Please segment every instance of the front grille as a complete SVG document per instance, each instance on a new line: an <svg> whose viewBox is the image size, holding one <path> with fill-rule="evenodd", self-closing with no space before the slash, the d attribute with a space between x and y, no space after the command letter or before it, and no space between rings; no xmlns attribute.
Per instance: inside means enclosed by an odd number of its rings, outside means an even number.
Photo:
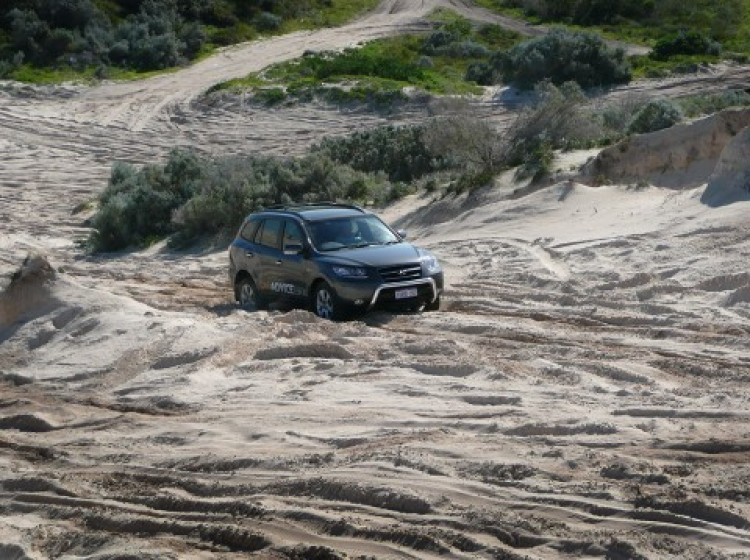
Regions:
<svg viewBox="0 0 750 560"><path fill-rule="evenodd" d="M380 275L385 282L400 282L418 279L422 277L422 271L420 263L408 264L380 268L378 271Z"/></svg>

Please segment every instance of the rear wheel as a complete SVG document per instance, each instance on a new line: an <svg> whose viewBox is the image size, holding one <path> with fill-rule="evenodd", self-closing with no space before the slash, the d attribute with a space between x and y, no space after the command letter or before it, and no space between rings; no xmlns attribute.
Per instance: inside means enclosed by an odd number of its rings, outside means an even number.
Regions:
<svg viewBox="0 0 750 560"><path fill-rule="evenodd" d="M346 318L345 306L340 300L331 286L326 282L319 282L316 286L314 290L312 299L313 311L318 317L331 320L341 320Z"/></svg>
<svg viewBox="0 0 750 560"><path fill-rule="evenodd" d="M254 311L264 309L267 305L265 300L260 293L251 277L243 277L238 283L236 289L236 297L241 308L248 311Z"/></svg>

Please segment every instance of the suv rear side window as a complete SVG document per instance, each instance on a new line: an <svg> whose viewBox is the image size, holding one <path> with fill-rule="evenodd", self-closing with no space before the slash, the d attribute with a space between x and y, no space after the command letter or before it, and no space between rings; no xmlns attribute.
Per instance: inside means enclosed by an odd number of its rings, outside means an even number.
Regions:
<svg viewBox="0 0 750 560"><path fill-rule="evenodd" d="M286 250L287 246L291 244L298 245L303 245L303 234L301 228L296 222L287 219L284 233L282 250Z"/></svg>
<svg viewBox="0 0 750 560"><path fill-rule="evenodd" d="M280 245L279 240L283 222L280 218L267 218L263 223L256 234L255 239L256 243L275 249L279 249Z"/></svg>
<svg viewBox="0 0 750 560"><path fill-rule="evenodd" d="M240 234L241 237L248 241L253 241L254 236L257 230L259 223L256 219L252 221L248 221L243 227Z"/></svg>

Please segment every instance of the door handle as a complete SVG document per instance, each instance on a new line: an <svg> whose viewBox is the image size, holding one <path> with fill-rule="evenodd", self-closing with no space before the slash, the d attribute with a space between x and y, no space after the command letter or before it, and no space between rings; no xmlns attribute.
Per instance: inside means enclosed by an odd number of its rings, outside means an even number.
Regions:
<svg viewBox="0 0 750 560"><path fill-rule="evenodd" d="M276 263L276 265L281 265L282 263L282 261L281 260L277 260Z"/></svg>
<svg viewBox="0 0 750 560"><path fill-rule="evenodd" d="M249 258L253 258L254 257L254 253L250 252L246 252L246 256Z"/></svg>

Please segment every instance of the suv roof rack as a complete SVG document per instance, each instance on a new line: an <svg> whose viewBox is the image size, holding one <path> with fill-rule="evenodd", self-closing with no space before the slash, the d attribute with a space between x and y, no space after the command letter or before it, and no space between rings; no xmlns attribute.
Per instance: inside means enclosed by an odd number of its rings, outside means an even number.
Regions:
<svg viewBox="0 0 750 560"><path fill-rule="evenodd" d="M324 208L328 208L332 207L337 208L343 208L355 210L365 213L361 207L351 204L328 201L324 201L320 202L299 203L283 204L278 204L265 207L264 210L273 210L290 211L306 209Z"/></svg>

